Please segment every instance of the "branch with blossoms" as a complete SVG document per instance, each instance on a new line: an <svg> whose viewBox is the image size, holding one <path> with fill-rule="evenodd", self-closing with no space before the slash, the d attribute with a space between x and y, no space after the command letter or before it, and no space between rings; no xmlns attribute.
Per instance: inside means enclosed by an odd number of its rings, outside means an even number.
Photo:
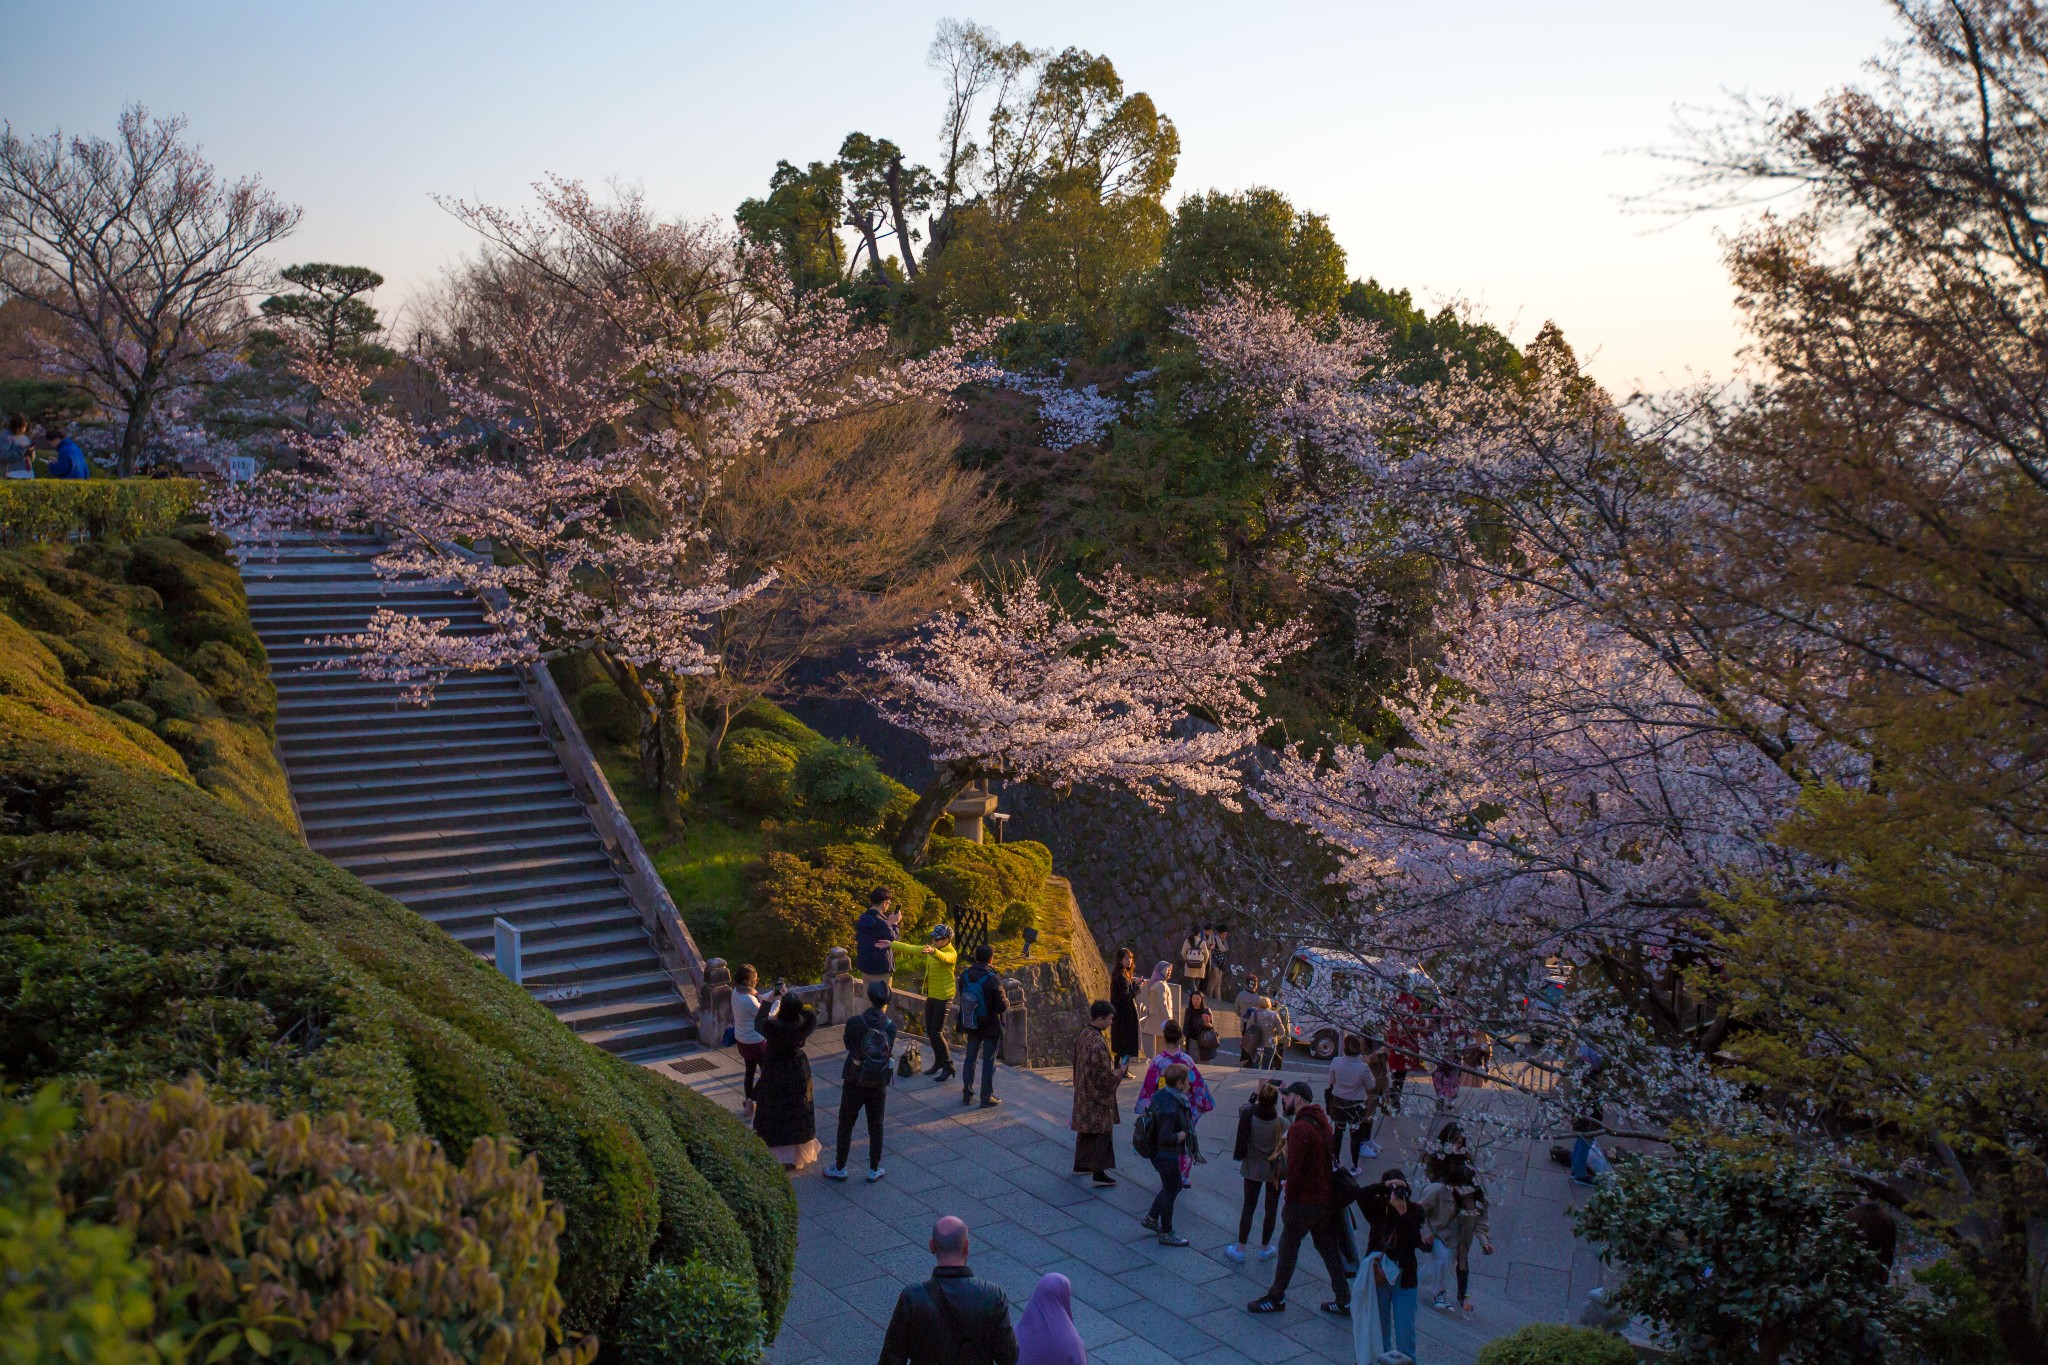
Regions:
<svg viewBox="0 0 2048 1365"><path fill-rule="evenodd" d="M962 585L962 607L933 620L917 642L877 655L870 691L883 717L928 741L938 774L906 820L896 851L907 866L921 864L932 828L948 803L974 780L1021 780L1058 789L1089 782L1122 787L1157 805L1173 790L1233 802L1241 780L1231 766L1257 742L1262 674L1308 642L1301 626L1235 631L1217 627L1187 610L1188 588L1144 583L1114 571L1082 583L1101 600L1092 611L1064 607L1034 571L987 585Z"/></svg>
<svg viewBox="0 0 2048 1365"><path fill-rule="evenodd" d="M453 209L497 247L463 324L460 356L421 355L413 364L431 399L406 410L370 391L368 377L345 361L302 360L301 372L331 400L333 431L299 441L304 468L227 499L216 511L253 537L284 524L382 528L392 542L376 563L385 576L445 583L485 601L488 630L479 635L381 612L363 632L343 640L367 675L403 681L424 698L444 673L525 664L570 651L588 651L640 712L642 765L665 813L680 807L687 750L686 693L718 661L707 645L717 617L769 589L774 568L740 570L713 543L703 515L734 460L800 428L910 402L944 403L973 372L966 353L985 340L986 328L914 361L892 357L885 330L859 323L835 297L797 299L781 272L727 232L656 220L634 196L600 204L571 181L538 185L539 209L529 215L458 205Z"/></svg>

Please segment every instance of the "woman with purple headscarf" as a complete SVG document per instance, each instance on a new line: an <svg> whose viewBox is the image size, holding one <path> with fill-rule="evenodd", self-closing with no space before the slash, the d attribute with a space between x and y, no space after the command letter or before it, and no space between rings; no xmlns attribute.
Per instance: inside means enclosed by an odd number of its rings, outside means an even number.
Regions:
<svg viewBox="0 0 2048 1365"><path fill-rule="evenodd" d="M1071 1286L1067 1276L1057 1273L1047 1273L1039 1280L1029 1303L1017 1322L1015 1330L1018 1347L1018 1365L1087 1365L1086 1349L1071 1317Z"/></svg>

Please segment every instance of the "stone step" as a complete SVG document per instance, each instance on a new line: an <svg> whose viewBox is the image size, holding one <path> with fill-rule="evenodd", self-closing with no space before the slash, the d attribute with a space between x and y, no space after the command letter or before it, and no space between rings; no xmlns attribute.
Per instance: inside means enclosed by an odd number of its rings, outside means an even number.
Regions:
<svg viewBox="0 0 2048 1365"><path fill-rule="evenodd" d="M466 725L494 727L520 721L538 730L539 720L523 697L515 695L477 699L464 696L437 699L430 707L380 707L367 711L361 707L325 712L308 712L297 708L288 716L280 716L282 729L301 739L336 737L356 732L396 739L415 733L431 734Z"/></svg>
<svg viewBox="0 0 2048 1365"><path fill-rule="evenodd" d="M594 842L588 851L552 852L539 851L461 866L410 870L373 867L350 870L362 881L402 901L411 902L412 893L451 890L487 892L503 886L529 884L533 879L580 873L590 875L613 872L609 858Z"/></svg>
<svg viewBox="0 0 2048 1365"><path fill-rule="evenodd" d="M330 809L338 801L374 797L379 799L432 801L509 788L531 790L528 784L539 778L568 786L559 761L551 750L543 754L537 752L513 765L488 769L473 767L466 771L427 771L370 766L359 772L343 772L292 781L302 809Z"/></svg>
<svg viewBox="0 0 2048 1365"><path fill-rule="evenodd" d="M588 819L587 811L563 782L558 789L538 789L530 793L501 793L495 791L454 803L446 802L368 805L356 802L311 814L301 807L302 824L310 839L403 837L417 832L433 838L449 827L497 828L506 823L533 820Z"/></svg>
<svg viewBox="0 0 2048 1365"><path fill-rule="evenodd" d="M550 958L537 963L531 953L527 954L526 985L537 990L554 986L576 985L590 990L620 976L649 970L648 963L660 964L643 931L637 938L621 947L611 950L587 947L574 956L563 958Z"/></svg>
<svg viewBox="0 0 2048 1365"><path fill-rule="evenodd" d="M560 921L519 919L508 913L454 926L436 920L450 935L476 951L488 954L494 938L496 918L503 918L521 929L523 949L530 960L543 953L552 954L550 961L563 959L558 946L573 939L580 947L569 957L588 957L587 944L596 936L606 936L621 953L638 954L622 961L635 970L651 970L659 964L635 910L621 902L602 912Z"/></svg>
<svg viewBox="0 0 2048 1365"><path fill-rule="evenodd" d="M410 907L437 923L445 916L476 907L520 904L542 897L590 894L600 890L623 895L616 870L608 864L601 868L588 868L575 873L530 877L496 882L482 886L453 887L421 891L402 898Z"/></svg>
<svg viewBox="0 0 2048 1365"><path fill-rule="evenodd" d="M581 892L492 899L471 905L440 910L429 917L450 935L467 940L489 936L494 920L501 917L547 940L568 937L606 927L616 927L626 919L641 925L637 910L633 908L616 880ZM651 945L640 944L651 953Z"/></svg>
<svg viewBox="0 0 2048 1365"><path fill-rule="evenodd" d="M593 835L587 819L552 826L522 825L502 827L483 837L473 835L384 844L378 847L344 846L324 842L317 848L325 857L362 877L422 873L438 869L474 870L495 867L507 860L545 856L589 853Z"/></svg>
<svg viewBox="0 0 2048 1365"><path fill-rule="evenodd" d="M586 996L561 1001L553 1005L557 1016L581 1035L597 1030L614 1029L646 1020L665 1019L675 1014L682 1002L674 986L664 971L626 979L642 981L638 989L630 992L608 993L596 1000Z"/></svg>
<svg viewBox="0 0 2048 1365"><path fill-rule="evenodd" d="M644 930L637 922L587 930L576 934L543 940L530 945L522 944L525 971L529 980L566 984L603 979L615 974L645 971L650 963L658 963ZM457 940L488 960L494 956L494 941L490 935L456 935Z"/></svg>
<svg viewBox="0 0 2048 1365"><path fill-rule="evenodd" d="M410 754L467 751L468 746L545 743L538 719L530 713L522 717L515 714L497 719L469 718L395 718L368 723L360 721L346 729L307 729L288 723L279 727L279 747L294 758L318 760L334 754L380 752L399 744Z"/></svg>
<svg viewBox="0 0 2048 1365"><path fill-rule="evenodd" d="M584 1040L616 1055L622 1055L644 1050L680 1046L695 1040L696 1032L693 1020L681 1013L678 1001L679 1014L672 1018L648 1019L615 1027L597 1027L576 1030Z"/></svg>

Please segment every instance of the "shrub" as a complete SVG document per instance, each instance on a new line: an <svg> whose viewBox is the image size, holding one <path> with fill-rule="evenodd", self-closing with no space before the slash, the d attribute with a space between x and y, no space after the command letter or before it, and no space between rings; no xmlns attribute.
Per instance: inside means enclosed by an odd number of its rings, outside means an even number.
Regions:
<svg viewBox="0 0 2048 1365"><path fill-rule="evenodd" d="M873 832L880 824L900 788L880 771L870 754L858 744L822 742L803 750L797 761L791 784L799 809L804 816L846 831Z"/></svg>
<svg viewBox="0 0 2048 1365"><path fill-rule="evenodd" d="M77 1115L60 1101L58 1087L46 1086L27 1104L0 1104L0 1359L25 1362L62 1360L127 1365L163 1360L147 1333L156 1313L147 1270L133 1255L131 1238L121 1229L67 1220L58 1194L53 1150Z"/></svg>
<svg viewBox="0 0 2048 1365"><path fill-rule="evenodd" d="M734 716L728 728L728 740L736 733L748 730L765 732L800 748L822 741L822 736L780 708L764 699L757 699Z"/></svg>
<svg viewBox="0 0 2048 1365"><path fill-rule="evenodd" d="M1037 911L1032 905L1021 901L1012 901L1005 906L997 922L996 931L1003 936L1016 936L1028 929L1037 927Z"/></svg>
<svg viewBox="0 0 2048 1365"><path fill-rule="evenodd" d="M564 1365L594 1357L595 1340L560 1350L562 1301L555 1284L562 1211L545 1200L537 1167L507 1141L479 1137L458 1169L427 1136L406 1137L354 1113L274 1116L264 1105L217 1103L197 1077L141 1101L84 1088L82 1129L58 1148L59 1186L73 1215L121 1228L147 1251L159 1331L213 1360L237 1351L302 1360L402 1359L436 1363L533 1358Z"/></svg>
<svg viewBox="0 0 2048 1365"><path fill-rule="evenodd" d="M92 539L128 539L157 533L190 517L203 492L202 486L194 480L115 480L57 481L0 480L0 545L16 546L39 542L62 542L77 536Z"/></svg>
<svg viewBox="0 0 2048 1365"><path fill-rule="evenodd" d="M657 1264L637 1287L623 1309L616 1335L621 1365L754 1365L764 1348L760 1308L751 1282L694 1259L681 1265Z"/></svg>
<svg viewBox="0 0 2048 1365"><path fill-rule="evenodd" d="M875 886L888 886L902 914L906 938L919 935L936 921L928 891L876 844L853 843L824 846L800 857L786 852L770 853L762 863L757 904L741 914L731 930L734 957L753 962L766 979L780 975L794 981L816 981L822 971L826 950L834 945L852 950L854 925Z"/></svg>
<svg viewBox="0 0 2048 1365"><path fill-rule="evenodd" d="M801 752L797 745L763 730L748 729L729 733L719 754L719 786L734 804L759 815L786 816L794 813L793 777Z"/></svg>
<svg viewBox="0 0 2048 1365"><path fill-rule="evenodd" d="M1552 1324L1532 1324L1484 1345L1477 1356L1476 1365L1634 1365L1636 1355L1633 1349L1619 1337L1590 1329Z"/></svg>
<svg viewBox="0 0 2048 1365"><path fill-rule="evenodd" d="M586 736L593 744L623 745L637 742L641 718L636 707L615 684L607 680L600 680L586 687L576 698L577 711Z"/></svg>
<svg viewBox="0 0 2048 1365"><path fill-rule="evenodd" d="M1041 859L1042 844L977 844L965 840L934 836L927 866L918 873L923 883L957 911L968 906L984 916L991 926L999 926L1006 908L1014 902L1034 903L1044 887L1050 864L1049 852Z"/></svg>

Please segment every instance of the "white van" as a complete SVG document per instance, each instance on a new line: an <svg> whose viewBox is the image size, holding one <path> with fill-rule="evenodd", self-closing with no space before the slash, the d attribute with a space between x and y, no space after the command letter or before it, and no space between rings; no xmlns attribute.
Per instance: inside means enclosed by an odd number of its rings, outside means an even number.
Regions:
<svg viewBox="0 0 2048 1365"><path fill-rule="evenodd" d="M1324 947L1300 947L1289 956L1273 1000L1289 1021L1291 1043L1304 1046L1318 1061L1336 1057L1344 1034L1357 1032L1362 1002L1372 996L1390 997L1409 987L1421 970L1396 958L1360 955Z"/></svg>

